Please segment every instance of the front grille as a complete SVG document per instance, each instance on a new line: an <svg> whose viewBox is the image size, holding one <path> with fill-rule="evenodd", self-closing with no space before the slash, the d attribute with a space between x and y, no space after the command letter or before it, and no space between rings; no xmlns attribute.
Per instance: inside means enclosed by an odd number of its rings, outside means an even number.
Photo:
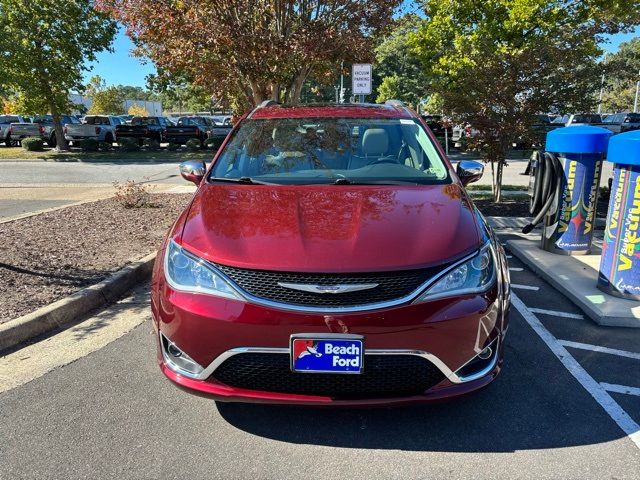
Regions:
<svg viewBox="0 0 640 480"><path fill-rule="evenodd" d="M448 266L444 265L425 269L391 272L351 274L325 274L269 271L245 269L220 265L215 266L224 273L242 289L253 296L279 303L302 306L321 307L352 307L378 303L402 298L414 292L418 287ZM334 294L325 294L299 291L279 286L278 282L287 283L322 285L355 284L366 284L375 283L379 285L372 289Z"/></svg>
<svg viewBox="0 0 640 480"><path fill-rule="evenodd" d="M445 375L426 359L411 355L366 355L364 359L364 371L360 374L295 373L290 370L290 354L258 353L243 353L228 358L212 373L212 378L231 387L269 392L325 396L340 399L388 398L409 396L422 394L445 379Z"/></svg>

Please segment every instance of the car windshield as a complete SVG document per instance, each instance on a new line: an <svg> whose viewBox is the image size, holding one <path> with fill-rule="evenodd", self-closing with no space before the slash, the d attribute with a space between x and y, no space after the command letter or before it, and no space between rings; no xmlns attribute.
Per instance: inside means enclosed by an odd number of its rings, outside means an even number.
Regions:
<svg viewBox="0 0 640 480"><path fill-rule="evenodd" d="M451 182L448 171L435 146L422 126L411 119L304 118L291 119L246 120L223 151L211 172L210 178L260 181L281 184L320 184L324 183L383 184L405 183L418 184L442 184Z"/></svg>

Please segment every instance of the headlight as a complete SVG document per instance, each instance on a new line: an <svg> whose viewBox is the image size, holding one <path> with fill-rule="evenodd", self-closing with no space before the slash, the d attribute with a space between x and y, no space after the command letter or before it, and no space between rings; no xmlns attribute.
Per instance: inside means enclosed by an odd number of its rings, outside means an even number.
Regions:
<svg viewBox="0 0 640 480"><path fill-rule="evenodd" d="M182 291L207 294L240 300L242 299L227 282L202 260L187 252L179 246L172 240L170 240L165 255L165 275L168 282L174 289Z"/></svg>
<svg viewBox="0 0 640 480"><path fill-rule="evenodd" d="M476 293L480 293L487 290L493 283L496 277L494 254L492 248L491 243L486 243L482 248L478 254L469 260L448 272L438 280L417 299L415 303L433 300L437 298Z"/></svg>

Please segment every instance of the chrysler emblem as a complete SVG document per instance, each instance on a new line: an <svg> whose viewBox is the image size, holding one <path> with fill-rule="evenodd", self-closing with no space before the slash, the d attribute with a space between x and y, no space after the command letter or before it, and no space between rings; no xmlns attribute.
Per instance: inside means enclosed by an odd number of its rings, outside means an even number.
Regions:
<svg viewBox="0 0 640 480"><path fill-rule="evenodd" d="M299 284L278 282L278 285L284 288L320 294L336 294L360 291L364 290L373 289L379 285L375 283L367 284L349 284L327 285Z"/></svg>

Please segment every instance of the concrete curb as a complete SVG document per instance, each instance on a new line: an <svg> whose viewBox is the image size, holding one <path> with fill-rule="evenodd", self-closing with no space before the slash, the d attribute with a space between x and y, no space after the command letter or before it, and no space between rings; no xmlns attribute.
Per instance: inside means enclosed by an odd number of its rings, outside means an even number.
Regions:
<svg viewBox="0 0 640 480"><path fill-rule="evenodd" d="M78 291L69 296L21 317L0 325L0 351L10 348L35 337L70 323L86 313L114 302L121 296L140 282L150 277L154 262L156 257L156 253L152 253L135 262L128 265L101 282Z"/></svg>

